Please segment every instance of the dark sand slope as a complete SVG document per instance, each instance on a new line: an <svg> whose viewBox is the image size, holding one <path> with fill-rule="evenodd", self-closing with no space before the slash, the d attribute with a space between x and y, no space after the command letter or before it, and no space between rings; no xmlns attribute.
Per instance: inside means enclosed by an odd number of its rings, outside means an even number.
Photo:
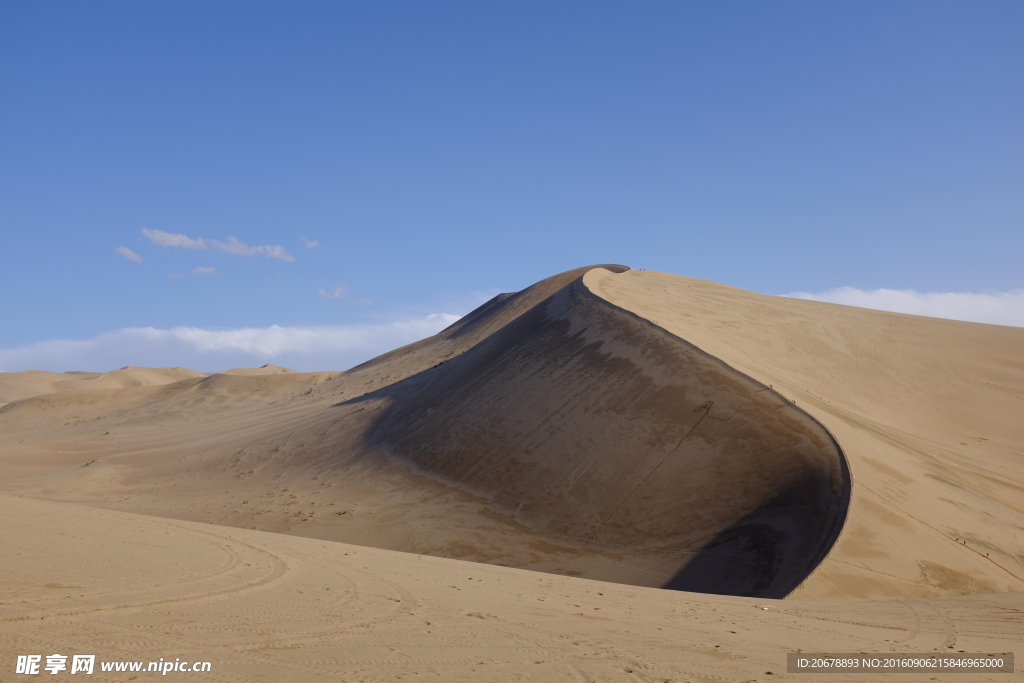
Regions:
<svg viewBox="0 0 1024 683"><path fill-rule="evenodd" d="M807 599L912 598L1024 590L1024 458L1024 330L916 317L766 296L684 277L608 266L572 271L496 299L437 336L383 356L348 372L198 376L159 386L51 393L0 406L0 492L473 561L655 586L780 595ZM828 434L800 411L805 411L836 436L853 474L846 514L844 463Z"/></svg>
<svg viewBox="0 0 1024 683"><path fill-rule="evenodd" d="M648 271L630 271L617 275L594 269L583 278L589 291L673 332L751 377L771 385L827 427L843 446L853 477L850 511L842 533L827 558L791 597L807 599L921 597L925 596L1024 591L1024 329L937 319L762 295L715 283Z"/></svg>
<svg viewBox="0 0 1024 683"><path fill-rule="evenodd" d="M818 565L834 542L844 521L849 498L849 479L840 450L824 428L777 394L661 329L591 295L577 278L465 352L436 368L348 403L387 398L390 406L374 421L365 446L412 465L417 471L483 497L494 511L511 516L546 542L573 547L571 556L546 569L560 573L641 585L724 594L783 598ZM475 326L491 326L490 316L501 315L500 303L471 317L462 330L471 334Z"/></svg>
<svg viewBox="0 0 1024 683"><path fill-rule="evenodd" d="M7 491L149 514L286 533L639 585L723 594L784 597L802 582L828 552L843 525L849 500L849 479L842 454L826 430L779 395L682 340L591 293L582 283L586 267L542 281L519 293L497 297L433 338L399 349L345 373L221 374L161 386L43 395L0 407L0 444ZM625 273L624 266L602 266L603 273Z"/></svg>

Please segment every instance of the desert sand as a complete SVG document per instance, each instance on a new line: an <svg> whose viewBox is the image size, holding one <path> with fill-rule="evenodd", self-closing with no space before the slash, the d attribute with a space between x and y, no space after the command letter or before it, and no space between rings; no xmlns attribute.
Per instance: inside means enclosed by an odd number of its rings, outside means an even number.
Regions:
<svg viewBox="0 0 1024 683"><path fill-rule="evenodd" d="M40 395L61 392L163 385L189 378L210 376L184 368L149 368L126 366L117 370L105 373L74 371L60 373L36 370L13 373L0 373L0 405L13 401ZM256 375L289 373L293 370L268 364L258 368L241 368L228 370L222 373L232 375Z"/></svg>
<svg viewBox="0 0 1024 683"><path fill-rule="evenodd" d="M0 503L4 510L0 649L10 659L22 652L96 651L105 659L192 658L214 662L210 680L396 680L429 676L460 680L773 680L785 677L786 651L1011 651L1024 637L1021 535L1024 530L1024 329L930 319L766 296L689 278L606 265L569 271L515 294L501 295L439 334L344 372L295 373L273 368L206 375L175 369L75 387L115 373L73 379L39 371L0 376ZM862 675L793 674L799 680L868 680ZM934 680L927 674L900 674L904 680Z"/></svg>
<svg viewBox="0 0 1024 683"><path fill-rule="evenodd" d="M63 392L159 385L175 382L188 378L204 375L185 368L146 368L126 366L117 370L105 373L74 371L61 373L37 370L32 370L14 373L0 373L0 404L44 394Z"/></svg>
<svg viewBox="0 0 1024 683"><path fill-rule="evenodd" d="M794 595L809 598L899 597L1015 591L1024 589L1024 343L1024 329L935 319L760 295L719 284L635 270L614 278L595 270L584 278L593 292L683 338L748 375L770 385L830 430L844 449L853 474L852 506L842 533L827 559Z"/></svg>

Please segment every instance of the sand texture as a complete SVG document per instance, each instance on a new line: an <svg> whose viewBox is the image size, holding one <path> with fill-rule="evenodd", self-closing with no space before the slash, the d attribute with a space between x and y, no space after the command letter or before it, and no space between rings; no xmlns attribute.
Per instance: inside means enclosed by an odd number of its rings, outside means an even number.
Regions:
<svg viewBox="0 0 1024 683"><path fill-rule="evenodd" d="M645 681L871 681L863 674L825 676L784 673L786 651L922 652L949 651L1006 652L1020 645L1022 593L915 600L846 602L764 601L635 587L240 529L1 496L4 598L0 607L0 647L7 676L16 653L96 653L102 660L210 660L210 674L168 674L167 680L262 681ZM144 680L156 674L97 674L83 680ZM1019 676L954 674L948 680L1007 681ZM936 680L927 674L901 674L898 680L912 682Z"/></svg>
<svg viewBox="0 0 1024 683"><path fill-rule="evenodd" d="M851 507L843 533L825 561L795 596L813 598L921 597L934 595L1021 591L1024 581L1024 329L935 319L760 295L719 284L647 271L632 271L613 278L594 270L584 279L594 293L687 340L745 374L769 385L834 433L849 461L854 483Z"/></svg>
<svg viewBox="0 0 1024 683"><path fill-rule="evenodd" d="M461 680L763 680L784 678L785 651L1009 651L1024 638L1022 599L1024 508L1024 330L923 318L766 296L680 276L602 266L569 271L514 294L500 295L439 334L344 372L296 373L272 367L76 389L56 372L0 375L9 402L0 409L0 502L4 512L0 646L4 653L92 643L109 659L179 656L222 662L212 680L395 680L431 674Z"/></svg>

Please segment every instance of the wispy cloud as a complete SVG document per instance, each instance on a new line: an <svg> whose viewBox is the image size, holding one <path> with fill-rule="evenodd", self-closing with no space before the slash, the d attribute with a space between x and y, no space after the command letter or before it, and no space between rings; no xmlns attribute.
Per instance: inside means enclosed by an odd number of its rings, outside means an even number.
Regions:
<svg viewBox="0 0 1024 683"><path fill-rule="evenodd" d="M218 271L213 267L196 267L192 272L193 274L200 275L213 275Z"/></svg>
<svg viewBox="0 0 1024 683"><path fill-rule="evenodd" d="M897 290L887 289L863 290L851 287L841 287L820 293L794 292L784 296L901 313L974 322L1024 327L1024 289L1005 292L971 293L948 292L944 293L920 293L913 290Z"/></svg>
<svg viewBox="0 0 1024 683"><path fill-rule="evenodd" d="M208 372L237 367L261 365L270 362L305 371L345 369L393 349L429 336L454 323L461 316L440 313L390 323L338 326L240 328L228 330L210 330L193 327L162 329L150 327L120 329L87 340L51 340L16 348L0 349L0 371L18 371L36 368L58 371L79 370L105 371L128 365L156 367L181 366Z"/></svg>
<svg viewBox="0 0 1024 683"><path fill-rule="evenodd" d="M345 288L339 286L332 290L327 290L322 287L317 288L318 293L321 297L333 299L341 299L345 298L346 294Z"/></svg>
<svg viewBox="0 0 1024 683"><path fill-rule="evenodd" d="M248 256L264 256L291 262L295 260L292 255L279 245L250 246L240 241L234 237L229 237L228 242L223 242L215 240L208 240L212 248L222 251L229 254Z"/></svg>
<svg viewBox="0 0 1024 683"><path fill-rule="evenodd" d="M225 241L203 238L192 238L184 234L176 234L154 229L143 228L140 233L154 244L163 247L175 247L191 249L212 249L235 255L252 256L264 256L290 262L295 260L293 256L280 245L269 245L251 246L232 236Z"/></svg>
<svg viewBox="0 0 1024 683"><path fill-rule="evenodd" d="M310 249L319 247L320 245L317 240L309 240L304 237L300 237L301 240L305 246L305 247Z"/></svg>
<svg viewBox="0 0 1024 683"><path fill-rule="evenodd" d="M174 234L156 229L142 228L141 233L152 243L162 247L177 247L191 249L207 249L208 246L203 238L193 239L183 234Z"/></svg>
<svg viewBox="0 0 1024 683"><path fill-rule="evenodd" d="M134 262L139 263L143 263L143 258L138 254L128 248L124 246L119 246L114 250L119 254L124 257Z"/></svg>

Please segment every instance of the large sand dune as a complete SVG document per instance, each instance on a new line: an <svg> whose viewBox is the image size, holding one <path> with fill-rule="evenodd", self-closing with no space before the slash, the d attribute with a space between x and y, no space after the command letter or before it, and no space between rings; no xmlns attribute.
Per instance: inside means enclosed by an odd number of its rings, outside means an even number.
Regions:
<svg viewBox="0 0 1024 683"><path fill-rule="evenodd" d="M135 511L274 530L639 585L724 594L782 598L815 570L840 533L849 501L850 479L839 447L819 424L771 390L661 329L593 295L582 282L583 269L551 278L516 296L500 297L440 335L343 374L230 375L198 376L174 384L128 391L50 394L11 404L1 415L13 435L25 431L11 452L21 475L11 490ZM40 434L50 436L55 425L61 438L48 444L55 457L39 458Z"/></svg>
<svg viewBox="0 0 1024 683"><path fill-rule="evenodd" d="M851 507L845 527L829 557L796 594L805 597L887 597L1013 591L1024 589L1024 343L1024 329L927 318L760 295L719 284L656 273L630 271L614 278L594 270L584 278L591 291L689 340L736 369L770 385L808 412L835 435L849 459L854 483Z"/></svg>
<svg viewBox="0 0 1024 683"><path fill-rule="evenodd" d="M1023 636L1019 597L1024 575L1024 470L1024 330L922 318L770 297L683 277L605 266L566 272L513 295L501 295L441 333L345 372L193 374L172 382L77 391L42 382L35 397L24 389L0 410L0 480L5 493L39 500L3 498L20 535L77 537L72 565L51 570L41 549L14 556L1 580L24 587L22 602L6 604L0 643L35 643L15 626L20 615L65 613L62 639L97 605L118 604L117 581L82 544L117 547L130 568L162 578L128 619L99 606L110 646L123 649L118 630L194 617L220 638L210 652L260 652L247 661L299 667L310 680L359 669L368 680L419 669L500 680L616 677L629 668L641 680L728 679L778 673L785 649L997 649ZM476 604L479 623L447 619L431 631L461 654L433 659L408 654L437 644L417 629L425 613L464 614ZM345 610L286 607L310 580L326 593L344 592ZM268 570L213 570L217 557L240 557L256 547L279 559L249 562ZM596 592L616 597L617 610L599 629L581 599ZM377 653L370 639L345 640L365 622L387 639L402 656ZM41 571L55 586L84 586L77 598L34 589ZM509 582L507 591L465 593L470 578ZM170 537L136 559L131 549L145 534ZM552 597L536 590L544 585L566 593L552 613L534 608ZM756 608L769 603L793 618L791 631ZM599 660L563 656L577 647L619 653ZM181 629L169 640L192 651L208 646ZM186 547L194 549L180 568L151 568ZM792 599L901 599L905 602L807 603ZM180 577L190 570L226 585L194 586ZM422 607L381 609L385 593ZM250 627L231 630L232 609L250 614ZM192 616L169 616L162 605L180 602ZM301 623L277 629L269 624L292 612ZM333 659L321 649L345 641L350 647ZM36 548L24 538L8 536L8 548ZM223 551L204 550L205 534L216 536ZM656 587L751 597L700 596ZM505 565L485 567L417 555ZM251 599L268 600L267 608L251 612ZM679 640L701 644L679 655ZM368 580L390 588L356 589ZM551 666L525 667L533 656ZM138 531L120 535L105 525Z"/></svg>
<svg viewBox="0 0 1024 683"><path fill-rule="evenodd" d="M577 279L445 365L345 403L349 407L386 398L387 406L374 420L364 439L367 449L380 450L420 472L485 498L491 509L508 516L547 542L572 548L571 556L550 567L555 572L647 585L739 595L786 596L817 566L836 538L845 516L850 486L842 457L829 435L799 410L781 409L778 395L689 345L593 297Z"/></svg>

